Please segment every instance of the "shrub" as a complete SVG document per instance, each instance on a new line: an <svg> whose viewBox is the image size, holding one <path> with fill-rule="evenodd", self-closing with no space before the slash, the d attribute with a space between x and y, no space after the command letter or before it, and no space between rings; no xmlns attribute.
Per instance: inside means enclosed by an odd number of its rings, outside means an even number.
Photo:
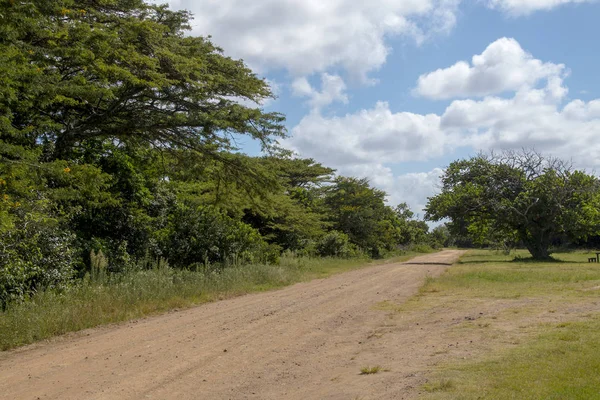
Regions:
<svg viewBox="0 0 600 400"><path fill-rule="evenodd" d="M9 229L2 232L2 244L0 248L0 306L4 309L9 302L22 300L39 290L48 288L63 289L72 278L74 274L75 251L72 245L73 236L63 231L55 220L44 217L37 217L33 214L26 214Z"/></svg>
<svg viewBox="0 0 600 400"><path fill-rule="evenodd" d="M201 207L195 208L188 206L180 205L172 217L169 234L165 251L169 262L180 268L186 268L191 265L201 263L226 265L255 262L265 258L270 261L277 256L272 255L275 250L266 244L257 230L242 222L231 218L215 207Z"/></svg>
<svg viewBox="0 0 600 400"><path fill-rule="evenodd" d="M419 253L432 253L434 250L430 245L426 244L414 244L409 247L409 249L412 251Z"/></svg>
<svg viewBox="0 0 600 400"><path fill-rule="evenodd" d="M331 231L320 239L317 244L317 251L320 256L327 257L335 257L348 258L356 255L357 251L356 247L350 243L348 235L338 231Z"/></svg>

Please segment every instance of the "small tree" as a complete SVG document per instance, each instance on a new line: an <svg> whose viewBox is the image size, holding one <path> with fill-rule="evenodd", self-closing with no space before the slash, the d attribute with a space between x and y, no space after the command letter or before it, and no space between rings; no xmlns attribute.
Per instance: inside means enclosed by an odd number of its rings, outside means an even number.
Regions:
<svg viewBox="0 0 600 400"><path fill-rule="evenodd" d="M597 233L600 229L600 183L598 179L581 171L574 170L571 164L560 159L545 157L534 151L524 150L520 152L509 151L488 155L481 154L470 159L453 162L442 177L442 192L430 199L426 209L426 219L437 221L449 217L452 221L450 226L466 228L469 235L477 242L482 243L489 239L522 242L536 260L550 258L550 248L553 239L562 236L573 240Z"/></svg>

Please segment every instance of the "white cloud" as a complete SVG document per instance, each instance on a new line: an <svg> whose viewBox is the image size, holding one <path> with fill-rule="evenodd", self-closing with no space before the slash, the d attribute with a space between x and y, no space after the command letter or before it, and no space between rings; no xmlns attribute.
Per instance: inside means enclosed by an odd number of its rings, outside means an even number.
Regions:
<svg viewBox="0 0 600 400"><path fill-rule="evenodd" d="M531 148L566 159L573 159L577 168L596 169L600 163L600 99L587 102L578 99L567 101L568 90L564 85L562 77L564 66L555 64L537 62L530 68L536 79L515 79L513 74L504 74L506 82L498 81L497 87L514 89L513 97L486 96L479 99L454 100L441 115L431 114L426 115L404 112L393 112L387 102L379 102L374 107L343 116L324 116L316 110L303 119L292 131L292 137L285 143L301 155L310 157L339 169L341 173L370 178L374 185L388 191L392 204L407 200L415 210L420 210L435 191L437 170L422 174L410 174L394 177L390 165L411 161L433 159L461 147L477 150ZM531 57L521 57L525 64L535 60ZM544 79L545 86L539 87L539 79Z"/></svg>
<svg viewBox="0 0 600 400"><path fill-rule="evenodd" d="M534 90L517 93L513 98L508 99L489 97L479 101L468 100L456 101L450 105L442 117L441 122L442 129L461 132L465 141L477 149L488 149L533 147L540 151L568 159L572 159L579 168L593 168L600 163L600 143L597 139L600 131L600 99L587 103L580 100L574 100L562 108L559 101L548 101L553 97L550 88L545 90Z"/></svg>
<svg viewBox="0 0 600 400"><path fill-rule="evenodd" d="M283 143L304 155L310 156L335 167L354 165L380 163L394 163L427 159L442 155L447 150L455 146L455 136L440 131L440 117L434 114L424 115L404 112L400 113L392 113L387 102L379 102L371 109L340 117L325 117L314 111L305 117L292 131L292 138Z"/></svg>
<svg viewBox="0 0 600 400"><path fill-rule="evenodd" d="M321 77L322 90L321 92L317 91L313 88L305 77L295 79L292 84L292 91L295 96L304 97L309 97L309 103L312 109L320 109L337 101L347 104L348 102L348 97L346 93L346 84L340 76L323 73Z"/></svg>
<svg viewBox="0 0 600 400"><path fill-rule="evenodd" d="M385 165L433 159L461 147L486 150L490 149L530 147L565 158L575 158L579 167L592 168L600 164L600 142L597 137L600 130L600 99L589 102L574 100L562 106L568 89L551 80L546 87L539 89L525 88L518 91L510 98L489 96L479 100L470 99L453 101L442 115L430 114L425 115L405 112L392 112L388 103L380 102L373 108L342 116L324 116L317 112L310 113L292 131L292 137L284 143L304 156L308 156L338 168L364 170L364 166Z"/></svg>
<svg viewBox="0 0 600 400"><path fill-rule="evenodd" d="M439 193L440 179L443 173L442 168L436 168L428 172L403 174L396 177L393 186L387 189L390 197L390 204L396 205L402 202L406 202L413 211L421 217L424 216L424 209L427 203L427 199Z"/></svg>
<svg viewBox="0 0 600 400"><path fill-rule="evenodd" d="M390 37L406 37L418 44L434 35L449 32L456 25L458 9L463 0L373 0L369 1L339 0L170 0L172 8L190 10L195 16L193 31L194 35L212 36L215 43L223 47L228 55L243 59L254 69L261 73L283 69L298 77L326 72L335 67L347 72L352 78L364 82L372 82L367 75L384 65L390 52L389 41ZM480 0L486 6L516 16L528 14L538 10L548 10L564 4L594 2L598 0ZM146 0L157 4L163 0Z"/></svg>
<svg viewBox="0 0 600 400"><path fill-rule="evenodd" d="M433 159L459 146L467 146L477 150L534 148L545 153L573 160L577 168L596 169L600 163L600 142L597 137L600 130L600 100L585 102L581 100L572 101L562 108L552 95L552 87L519 92L512 98L487 97L479 101L469 100L454 101L441 116L391 112L387 103L378 103L375 108L344 116L327 118L315 113L308 116L293 130L293 136L287 144L303 156L310 157L338 169L341 174L369 178L373 185L387 191L391 206L406 200L414 211L421 212L429 197L436 193L441 170L395 176L392 172L390 165L408 161Z"/></svg>
<svg viewBox="0 0 600 400"><path fill-rule="evenodd" d="M473 56L471 66L467 62L461 61L446 69L439 69L433 72L420 76L414 94L433 99L446 99L460 97L481 96L519 90L524 87L533 87L543 79L552 80L560 86L561 80L565 73L565 66L561 64L545 63L526 53L515 39L502 38L489 45L482 54Z"/></svg>
<svg viewBox="0 0 600 400"><path fill-rule="evenodd" d="M593 3L598 0L488 0L488 6L492 8L498 9L515 16L527 15L537 11L547 11L563 5L582 3Z"/></svg>
<svg viewBox="0 0 600 400"><path fill-rule="evenodd" d="M356 79L367 81L367 74L383 65L390 51L385 39L391 36L402 36L409 37L418 42L435 33L450 30L455 24L455 12L460 0L372 0L367 2L352 0L206 0L202 1L186 0L170 0L171 6L178 9L189 9L195 14L194 35L211 35L216 43L224 48L229 55L246 60L251 66L261 71L285 69L297 77L326 71L331 67L341 67Z"/></svg>

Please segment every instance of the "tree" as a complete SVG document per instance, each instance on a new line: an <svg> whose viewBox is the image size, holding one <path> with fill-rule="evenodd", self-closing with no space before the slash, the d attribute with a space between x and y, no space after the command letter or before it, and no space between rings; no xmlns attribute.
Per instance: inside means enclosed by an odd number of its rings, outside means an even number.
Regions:
<svg viewBox="0 0 600 400"><path fill-rule="evenodd" d="M395 224L399 233L399 243L403 245L414 244L421 244L427 242L427 235L429 231L429 227L425 221L415 219L415 214L405 202L398 205L394 210L396 217Z"/></svg>
<svg viewBox="0 0 600 400"><path fill-rule="evenodd" d="M432 243L435 247L441 246L442 247L449 247L454 245L454 240L451 233L449 228L448 228L447 224L443 224L436 227L430 232L429 236Z"/></svg>
<svg viewBox="0 0 600 400"><path fill-rule="evenodd" d="M278 137L285 135L281 114L263 112L259 107L262 101L273 96L268 84L254 75L242 62L227 57L206 38L185 36L191 16L185 11L170 11L167 7L148 4L141 0L28 0L0 2L0 72L3 76L0 86L0 157L19 160L19 148L32 149L43 146L42 160L78 160L87 146L104 141L111 142L144 143L163 148L191 148L209 157L220 158L220 151L235 149L233 135L245 135L260 141L266 149L272 147ZM240 100L254 102L256 107L244 106Z"/></svg>
<svg viewBox="0 0 600 400"><path fill-rule="evenodd" d="M112 270L117 270L124 253L138 259L148 253L153 256L167 255L165 233L182 200L165 164L194 153L193 161L218 171L220 179L240 182L241 189L261 193L274 181L233 153L236 148L235 139L241 136L258 140L265 150L277 150L276 140L286 135L282 115L263 111L261 104L273 95L266 81L257 77L242 61L229 58L207 38L187 36L191 14L151 4L143 0L29 0L25 1L0 1L0 239L0 290L2 298L20 298L44 287L57 287L85 268L92 248L108 254ZM213 225L236 226L224 216L216 219ZM236 248L218 254L237 255L246 252ZM201 197L219 197L214 191ZM195 204L192 210L213 203ZM216 184L205 185L211 191Z"/></svg>
<svg viewBox="0 0 600 400"><path fill-rule="evenodd" d="M597 233L600 229L600 181L595 177L574 169L571 164L556 158L546 157L534 151L524 150L522 152L506 151L500 154L480 155L467 160L455 161L448 167L443 176L441 193L429 199L426 218L436 221L446 218L452 219L451 227L465 227L470 236L477 242L482 243L487 240L520 242L529 250L534 259L546 259L550 257L552 240L561 235L573 240Z"/></svg>
<svg viewBox="0 0 600 400"><path fill-rule="evenodd" d="M393 250L398 243L397 218L393 209L385 205L385 192L371 187L367 179L362 179L343 177L338 177L333 185L326 188L324 200L333 229L345 233L353 244L368 252L373 257L380 257L383 250Z"/></svg>

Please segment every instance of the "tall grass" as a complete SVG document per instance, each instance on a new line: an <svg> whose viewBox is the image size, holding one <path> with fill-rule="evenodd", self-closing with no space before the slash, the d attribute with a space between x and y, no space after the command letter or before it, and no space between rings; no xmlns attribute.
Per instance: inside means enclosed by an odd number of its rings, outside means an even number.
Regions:
<svg viewBox="0 0 600 400"><path fill-rule="evenodd" d="M133 271L116 275L107 274L101 257L96 256L91 273L82 281L62 292L50 291L39 292L23 303L13 304L0 314L0 350L6 350L55 336L101 325L129 320L166 311L175 308L182 308L253 292L270 290L302 281L325 277L369 265L369 260L363 259L304 258L285 253L278 265L251 265L233 266L217 271L185 271L172 269L163 261L156 262L150 269ZM407 253L401 257L395 257L393 261L403 261L415 253Z"/></svg>

